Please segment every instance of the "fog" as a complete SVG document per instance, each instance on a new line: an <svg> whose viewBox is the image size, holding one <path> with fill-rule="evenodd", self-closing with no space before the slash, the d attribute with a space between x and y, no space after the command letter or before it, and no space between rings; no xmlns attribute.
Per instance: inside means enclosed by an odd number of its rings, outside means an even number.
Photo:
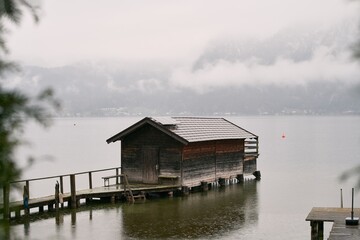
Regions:
<svg viewBox="0 0 360 240"><path fill-rule="evenodd" d="M41 10L39 25L33 22L30 14L26 14L23 22L19 28L11 28L11 33L8 38L13 58L27 64L52 66L67 65L78 61L103 59L140 60L148 59L153 60L193 61L207 46L213 40L219 38L251 38L261 39L266 38L286 28L293 28L317 26L331 26L349 18L354 20L358 18L358 6L356 2L337 0L302 1L290 0L275 0L271 1L249 0L240 1L230 0L218 2L213 0L193 1L125 1L109 0L105 2L80 0L75 1L67 0L60 1L52 0L40 1Z"/></svg>
<svg viewBox="0 0 360 240"><path fill-rule="evenodd" d="M171 106L180 101L182 95L190 95L215 93L226 101L226 92L229 88L235 96L237 90L252 89L252 94L256 94L257 88L278 89L267 96L267 101L272 100L277 92L289 85L293 90L302 88L304 92L297 99L307 97L306 86L315 86L318 92L323 81L333 90L327 92L322 100L325 104L336 96L341 96L336 109L359 110L346 108L356 99L349 98L352 93L345 89L352 89L359 86L360 66L352 57L352 48L359 38L359 28L360 18L358 1L328 0L310 1L277 0L269 1L251 0L237 1L123 1L111 0L104 2L79 0L75 1L65 0L61 1L47 0L41 2L40 22L36 24L29 13L25 14L24 20L20 26L7 25L10 31L7 37L11 59L19 63L23 68L23 73L10 76L2 81L5 86L22 88L31 92L45 86L52 86L64 101L73 106L78 105L76 112L80 111L82 103L91 101L83 97L94 98L94 107L132 107L143 109L140 103L143 95L151 96L147 101L156 101L149 108L157 108L160 96L178 96ZM117 94L126 94L127 100L134 99L127 106L114 99L121 98ZM87 91L96 91L96 95L89 95ZM288 102L287 98L282 98L281 101ZM282 111L280 106L276 111ZM306 107L311 106L311 101ZM186 110L186 105L181 111ZM262 111L267 111L264 106Z"/></svg>

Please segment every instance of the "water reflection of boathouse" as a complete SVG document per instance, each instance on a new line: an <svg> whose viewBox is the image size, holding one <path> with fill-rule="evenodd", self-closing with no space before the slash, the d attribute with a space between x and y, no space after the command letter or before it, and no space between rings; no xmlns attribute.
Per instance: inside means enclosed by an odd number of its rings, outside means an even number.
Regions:
<svg viewBox="0 0 360 240"><path fill-rule="evenodd" d="M243 239L246 234L258 224L259 214L259 203L258 186L259 182L255 181L248 181L243 184L237 184L224 188L218 188L213 191L191 194L185 198L160 199L156 201L147 202L147 204L129 205L122 205L122 236L127 239L197 239Z"/></svg>
<svg viewBox="0 0 360 240"><path fill-rule="evenodd" d="M230 180L236 178L241 179L248 174L260 174L257 170L258 144L258 136L222 118L182 117L165 117L151 118L147 117L129 127L108 139L107 144L121 140L121 163L122 173L127 175L130 182L154 184L175 184L185 187L192 187L207 183Z"/></svg>

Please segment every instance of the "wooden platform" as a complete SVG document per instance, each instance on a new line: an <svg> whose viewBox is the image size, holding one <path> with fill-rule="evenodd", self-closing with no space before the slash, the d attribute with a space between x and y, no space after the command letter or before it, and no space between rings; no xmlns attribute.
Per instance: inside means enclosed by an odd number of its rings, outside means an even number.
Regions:
<svg viewBox="0 0 360 240"><path fill-rule="evenodd" d="M351 208L334 208L314 207L308 215L305 221L310 221L311 229L311 239L315 240L323 239L323 222L333 222L333 226L330 233L329 240L360 240L360 225L352 226L346 225L345 222L346 217L351 217ZM354 217L360 217L360 208L354 208Z"/></svg>
<svg viewBox="0 0 360 240"><path fill-rule="evenodd" d="M118 197L122 196L124 193L124 188L122 184L114 185L98 187L95 188L76 191L76 198L79 202L82 199L88 199L95 198L101 199L105 198ZM137 184L131 184L126 187L129 188L129 186L134 194L138 194L142 192L146 193L150 193L169 192L178 190L182 186L176 185L159 185ZM55 200L55 195L50 195L52 196L48 196L37 198L29 199L28 205L30 209L39 207L39 211L44 211L44 206L48 206L48 210L52 210L54 208ZM19 216L21 210L24 210L23 201L17 201L15 202L10 202L10 213L15 212L16 216ZM71 201L71 193L63 193L63 201L67 202ZM0 203L0 211L3 209L3 205Z"/></svg>

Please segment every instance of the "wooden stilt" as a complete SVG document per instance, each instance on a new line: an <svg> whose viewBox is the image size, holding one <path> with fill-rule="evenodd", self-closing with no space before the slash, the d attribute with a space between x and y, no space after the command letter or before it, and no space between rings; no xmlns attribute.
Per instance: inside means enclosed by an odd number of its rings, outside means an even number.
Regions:
<svg viewBox="0 0 360 240"><path fill-rule="evenodd" d="M60 203L59 199L59 195L60 187L59 189L59 185L58 181L55 185L55 210L58 211L59 209L59 201Z"/></svg>
<svg viewBox="0 0 360 240"><path fill-rule="evenodd" d="M18 218L20 217L20 210L21 212L20 208L19 208L15 210L15 217Z"/></svg>
<svg viewBox="0 0 360 240"><path fill-rule="evenodd" d="M53 211L53 207L54 209L53 204L48 204L48 209L49 213L51 211Z"/></svg>
<svg viewBox="0 0 360 240"><path fill-rule="evenodd" d="M71 197L71 208L77 208L76 193L76 187L75 176L76 175L72 174L70 176L70 181Z"/></svg>
<svg viewBox="0 0 360 240"><path fill-rule="evenodd" d="M201 187L202 191L206 192L206 190L207 192L209 188L208 187L208 182L204 181L201 182Z"/></svg>
<svg viewBox="0 0 360 240"><path fill-rule="evenodd" d="M219 178L218 180L219 184L221 187L226 185L226 179L224 178Z"/></svg>
<svg viewBox="0 0 360 240"><path fill-rule="evenodd" d="M323 240L323 239L324 221L312 221L310 222L311 228L311 240Z"/></svg>
<svg viewBox="0 0 360 240"><path fill-rule="evenodd" d="M238 174L236 177L238 181L238 183L243 183L244 181L244 174Z"/></svg>
<svg viewBox="0 0 360 240"><path fill-rule="evenodd" d="M184 186L183 185L181 192L182 190L182 195L185 196L189 195L189 191L190 193L189 188L190 187Z"/></svg>
<svg viewBox="0 0 360 240"><path fill-rule="evenodd" d="M252 174L255 176L256 180L260 180L261 178L261 172L260 171L256 171Z"/></svg>
<svg viewBox="0 0 360 240"><path fill-rule="evenodd" d="M4 208L3 217L5 220L9 220L10 218L10 205L9 207L10 201L9 202L10 196L10 186L9 184L5 184L3 188Z"/></svg>

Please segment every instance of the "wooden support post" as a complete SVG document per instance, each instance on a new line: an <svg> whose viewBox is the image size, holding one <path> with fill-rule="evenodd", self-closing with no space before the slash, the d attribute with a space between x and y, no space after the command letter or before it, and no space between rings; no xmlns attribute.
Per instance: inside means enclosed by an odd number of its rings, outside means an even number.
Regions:
<svg viewBox="0 0 360 240"><path fill-rule="evenodd" d="M89 172L89 189L92 189L92 172Z"/></svg>
<svg viewBox="0 0 360 240"><path fill-rule="evenodd" d="M90 172L88 173L89 181L89 189L92 189L92 172ZM86 198L86 204L89 204L92 200L92 198Z"/></svg>
<svg viewBox="0 0 360 240"><path fill-rule="evenodd" d="M53 207L54 209L53 204L48 204L48 210L49 212L53 211Z"/></svg>
<svg viewBox="0 0 360 240"><path fill-rule="evenodd" d="M324 221L312 221L310 222L311 228L311 240L323 240L323 239Z"/></svg>
<svg viewBox="0 0 360 240"><path fill-rule="evenodd" d="M261 172L260 171L256 171L252 174L255 176L256 180L260 180L261 178Z"/></svg>
<svg viewBox="0 0 360 240"><path fill-rule="evenodd" d="M39 206L39 212L44 212L44 206Z"/></svg>
<svg viewBox="0 0 360 240"><path fill-rule="evenodd" d="M70 176L70 183L71 199L71 208L75 209L76 207L77 209L76 193L76 187L75 176L76 175L72 174Z"/></svg>
<svg viewBox="0 0 360 240"><path fill-rule="evenodd" d="M10 218L10 205L9 207L10 201L10 184L6 183L3 188L3 198L4 208L3 217L5 220L9 220Z"/></svg>
<svg viewBox="0 0 360 240"><path fill-rule="evenodd" d="M30 188L29 181L26 181L26 185L28 197L29 200L30 198Z"/></svg>
<svg viewBox="0 0 360 240"><path fill-rule="evenodd" d="M15 211L15 217L18 218L20 217L20 208L17 208Z"/></svg>
<svg viewBox="0 0 360 240"><path fill-rule="evenodd" d="M119 177L116 177L116 185L120 184L119 183ZM120 175L119 174L119 170L120 169L116 168L116 176Z"/></svg>
<svg viewBox="0 0 360 240"><path fill-rule="evenodd" d="M226 182L225 178L219 178L218 180L220 187L225 186Z"/></svg>
<svg viewBox="0 0 360 240"><path fill-rule="evenodd" d="M244 174L238 174L236 177L238 181L238 183L243 183L244 181Z"/></svg>
<svg viewBox="0 0 360 240"><path fill-rule="evenodd" d="M58 181L55 185L55 209L58 213L59 208L59 204L60 200L59 196L60 192L59 185Z"/></svg>
<svg viewBox="0 0 360 240"><path fill-rule="evenodd" d="M60 176L60 192L63 197L64 190L63 187L63 176ZM64 204L62 201L61 206L61 208L64 208Z"/></svg>
<svg viewBox="0 0 360 240"><path fill-rule="evenodd" d="M60 212L56 212L55 217L55 222L57 226L59 226L61 222L60 221Z"/></svg>
<svg viewBox="0 0 360 240"><path fill-rule="evenodd" d="M317 240L318 232L317 223L316 221L312 221L310 222L311 230L311 240Z"/></svg>
<svg viewBox="0 0 360 240"><path fill-rule="evenodd" d="M202 181L201 184L201 190L204 192L208 191L208 182L204 181Z"/></svg>
<svg viewBox="0 0 360 240"><path fill-rule="evenodd" d="M183 186L182 189L182 195L185 196L189 195L189 191L190 193L189 188L190 187L184 186Z"/></svg>
<svg viewBox="0 0 360 240"><path fill-rule="evenodd" d="M74 226L76 225L76 213L77 215L76 210L72 210L71 213L71 225Z"/></svg>
<svg viewBox="0 0 360 240"><path fill-rule="evenodd" d="M319 240L323 240L324 234L324 222L322 221L320 222L318 222L318 234Z"/></svg>

